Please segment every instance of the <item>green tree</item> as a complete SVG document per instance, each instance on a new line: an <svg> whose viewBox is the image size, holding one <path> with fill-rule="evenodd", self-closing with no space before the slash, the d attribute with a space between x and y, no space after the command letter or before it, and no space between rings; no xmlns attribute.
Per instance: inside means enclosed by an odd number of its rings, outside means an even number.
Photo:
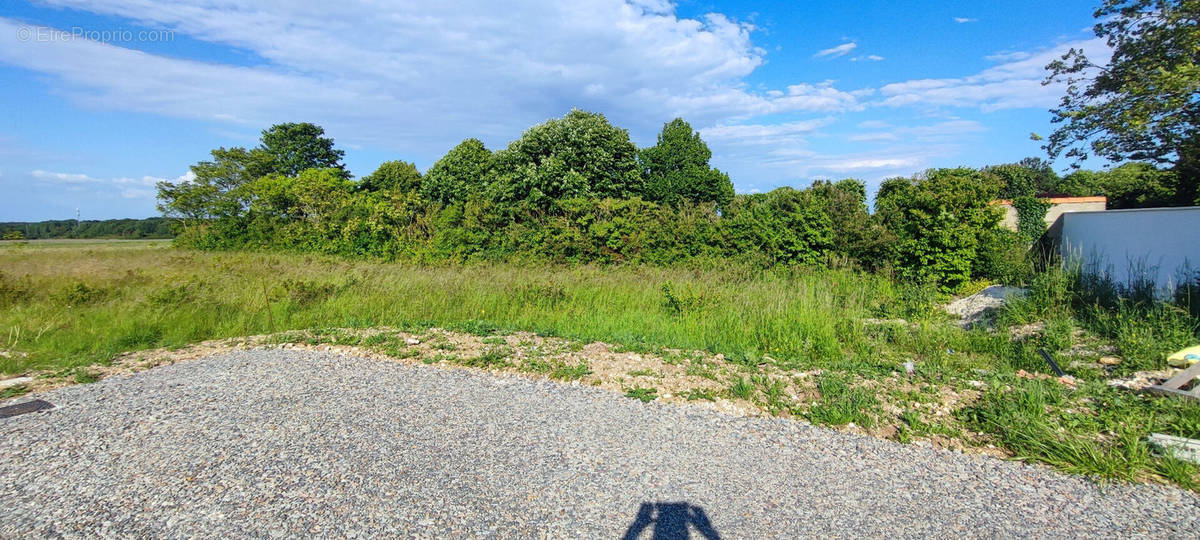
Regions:
<svg viewBox="0 0 1200 540"><path fill-rule="evenodd" d="M832 234L832 251L851 258L864 268L877 269L889 264L893 256L892 250L896 240L895 235L881 224L878 218L870 214L866 201L866 186L862 181L848 178L832 183L825 181L816 181L810 190L824 206L831 219Z"/></svg>
<svg viewBox="0 0 1200 540"><path fill-rule="evenodd" d="M665 125L658 137L656 145L642 150L639 155L646 180L644 197L649 200L677 206L680 202L713 202L719 208L725 207L733 198L734 188L727 174L709 166L711 151L696 131L683 119L677 118Z"/></svg>
<svg viewBox="0 0 1200 540"><path fill-rule="evenodd" d="M420 189L422 182L422 176L414 164L402 161L387 161L380 165L373 173L362 178L358 185L358 189L366 191L396 191L408 193L416 192Z"/></svg>
<svg viewBox="0 0 1200 540"><path fill-rule="evenodd" d="M274 125L262 132L260 149L273 159L273 171L289 176L295 176L305 169L314 168L322 169L329 168L335 169L348 179L349 175L341 161L344 156L344 151L335 148L333 139L324 137L324 129L312 123L284 123Z"/></svg>
<svg viewBox="0 0 1200 540"><path fill-rule="evenodd" d="M445 204L465 200L471 195L481 193L486 185L492 164L493 154L481 141L472 138L463 141L431 166L422 180L421 193L428 200Z"/></svg>
<svg viewBox="0 0 1200 540"><path fill-rule="evenodd" d="M551 200L576 197L599 198L627 198L643 195L644 181L637 163L637 148L629 139L628 132L611 125L603 115L574 109L561 119L553 119L526 130L523 136L496 154L497 179L488 188L493 199L508 203L527 203L545 208Z"/></svg>
<svg viewBox="0 0 1200 540"><path fill-rule="evenodd" d="M1094 64L1081 50L1074 49L1046 67L1052 72L1046 82L1066 82L1068 87L1059 107L1052 110L1054 123L1062 123L1049 138L1046 148L1052 158L1064 154L1078 163L1092 154L1114 161L1146 161L1159 164L1174 164L1181 180L1176 186L1174 204L1190 205L1195 202L1200 174L1200 73L1200 0L1106 0L1094 14L1099 22L1093 27L1096 36L1106 39L1114 54L1106 66Z"/></svg>
<svg viewBox="0 0 1200 540"><path fill-rule="evenodd" d="M1172 206L1178 189L1179 177L1172 171L1158 169L1149 163L1126 163L1109 171L1099 173L1099 194L1109 198L1108 205L1110 209L1147 208L1154 207Z"/></svg>
<svg viewBox="0 0 1200 540"><path fill-rule="evenodd" d="M1038 158L1030 157L1016 163L985 167L985 171L999 177L1003 183L998 197L1006 199L1014 199L1022 197L1029 197L1056 192L1060 178L1048 163Z"/></svg>
<svg viewBox="0 0 1200 540"><path fill-rule="evenodd" d="M242 187L254 180L272 172L274 161L272 157L260 149L247 150L239 147L214 149L211 153L213 160L202 161L190 167L193 178L177 182L164 181L157 184L158 209L167 216L191 219L208 219L239 216L249 203Z"/></svg>
<svg viewBox="0 0 1200 540"><path fill-rule="evenodd" d="M924 176L911 179L897 178L885 181L876 197L876 209L883 222L898 237L895 266L902 277L916 281L937 283L950 291L971 278L982 237L998 227L999 210L988 203L997 196L1001 182L995 175L966 168L928 170Z"/></svg>

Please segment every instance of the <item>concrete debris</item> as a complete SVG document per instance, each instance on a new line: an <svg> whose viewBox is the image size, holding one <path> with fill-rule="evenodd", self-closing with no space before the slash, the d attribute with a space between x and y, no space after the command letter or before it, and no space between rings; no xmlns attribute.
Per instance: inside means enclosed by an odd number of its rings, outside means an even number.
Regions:
<svg viewBox="0 0 1200 540"><path fill-rule="evenodd" d="M1027 293L1027 289L994 285L984 289L978 293L956 300L944 307L946 311L960 319L959 325L965 328L970 328L979 325L990 326L991 322L996 311L1010 298L1023 296Z"/></svg>
<svg viewBox="0 0 1200 540"><path fill-rule="evenodd" d="M0 389L5 389L17 386L28 384L34 381L32 377L17 377L4 380L0 380Z"/></svg>
<svg viewBox="0 0 1200 540"><path fill-rule="evenodd" d="M1152 433L1148 439L1151 445L1159 447L1164 453L1168 453L1177 459L1188 461L1193 463L1200 464L1200 440L1191 439L1179 437L1158 433Z"/></svg>

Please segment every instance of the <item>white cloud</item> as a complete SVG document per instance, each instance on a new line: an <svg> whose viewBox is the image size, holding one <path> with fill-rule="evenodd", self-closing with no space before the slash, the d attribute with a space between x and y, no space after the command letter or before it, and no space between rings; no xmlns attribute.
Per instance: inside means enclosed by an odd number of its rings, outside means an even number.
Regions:
<svg viewBox="0 0 1200 540"><path fill-rule="evenodd" d="M719 144L748 145L777 144L784 142L795 142L800 141L800 136L810 134L825 126L833 123L836 119L830 116L826 118L771 124L718 125L699 130L702 137L707 141Z"/></svg>
<svg viewBox="0 0 1200 540"><path fill-rule="evenodd" d="M173 58L90 41L22 42L14 39L19 22L0 17L0 61L60 78L59 92L88 107L143 112L255 128L290 120L319 122L343 144L423 151L435 157L466 136L476 136L502 144L533 123L562 114L574 106L601 111L636 132L651 133L674 113L704 125L728 116L829 107L826 102L774 98L744 89L740 80L763 64L766 52L752 43L753 26L713 12L698 19L679 18L668 1L582 0L568 3L467 1L450 4L419 2L381 4L372 0L346 0L335 10L308 2L275 2L183 0L167 3L144 0L48 0L54 5L135 19L145 26L174 29L178 34L247 52L263 61L246 66Z"/></svg>
<svg viewBox="0 0 1200 540"><path fill-rule="evenodd" d="M961 24L966 23L976 22L979 20L975 18L958 17L954 17L953 20L957 23Z"/></svg>
<svg viewBox="0 0 1200 540"><path fill-rule="evenodd" d="M344 147L402 151L427 165L464 137L479 137L494 148L518 136L523 128L576 107L604 112L615 124L627 127L639 142L650 143L663 122L680 115L689 120L711 143L720 167L735 164L751 178L795 179L853 171L890 172L954 154L961 142L923 129L974 134L966 124L901 125L921 121L888 116L890 123L863 121L856 132L826 132L842 113L878 106L915 108L970 107L984 110L1055 105L1063 88L1041 85L1043 66L1070 46L1085 45L1091 54L1096 39L1033 52L1004 52L988 58L995 66L961 78L913 79L876 88L840 89L832 81L803 81L783 87L750 87L745 79L766 62L766 51L753 43L754 25L714 13L691 19L678 17L670 0L583 0L565 3L469 0L453 3L346 0L335 10L314 2L257 2L249 0L45 0L48 4L130 19L240 53L224 57L254 58L246 65L176 58L91 41L21 42L13 38L21 22L0 17L0 62L47 76L56 92L89 109L130 111L202 121L211 131L238 136L283 121L317 121ZM86 184L146 199L158 177L148 176L99 180L85 175L42 172L42 182ZM880 62L883 56L863 53L854 40L815 53L814 57ZM862 143L853 149L808 146L821 138ZM39 159L22 168L71 169Z"/></svg>
<svg viewBox="0 0 1200 540"><path fill-rule="evenodd" d="M986 56L985 59L991 62L1010 62L1022 60L1029 58L1034 54L1027 51L1014 51L1012 52L1002 52Z"/></svg>
<svg viewBox="0 0 1200 540"><path fill-rule="evenodd" d="M160 181L183 182L191 181L196 177L190 170L184 174L174 178L157 177L147 175L139 178L121 177L106 180L79 173L65 173L40 170L31 171L30 176L43 182L61 184L71 186L91 185L94 191L99 192L112 191L127 199L154 199L157 190L153 189Z"/></svg>
<svg viewBox="0 0 1200 540"><path fill-rule="evenodd" d="M857 142L906 141L912 143L946 143L955 141L966 135L984 132L986 128L983 124L970 120L949 120L932 125L897 127L892 127L885 124L876 124L865 122L858 124L860 128L876 130L850 135L847 140Z"/></svg>
<svg viewBox="0 0 1200 540"><path fill-rule="evenodd" d="M34 170L29 174L36 179L52 183L69 184L84 184L97 182L101 181L84 174L52 172L41 170Z"/></svg>
<svg viewBox="0 0 1200 540"><path fill-rule="evenodd" d="M862 129L884 129L889 128L894 126L886 122L875 120L869 120L861 122L856 126Z"/></svg>
<svg viewBox="0 0 1200 540"><path fill-rule="evenodd" d="M1034 53L1006 53L1001 58L1005 61L974 75L960 78L932 79L919 79L885 85L878 90L883 97L882 104L890 107L918 106L978 107L985 112L1014 108L1047 108L1056 105L1064 92L1063 84L1042 85L1042 81L1046 78L1045 66L1072 48L1084 49L1093 61L1101 65L1106 64L1110 50L1101 38L1066 43Z"/></svg>
<svg viewBox="0 0 1200 540"><path fill-rule="evenodd" d="M828 159L821 164L821 168L836 172L857 172L865 170L890 169L902 168L907 169L916 167L920 162L917 158L911 157L877 158L850 157Z"/></svg>
<svg viewBox="0 0 1200 540"><path fill-rule="evenodd" d="M815 58L821 58L825 57L834 58L846 55L857 48L857 43L852 41L840 45L819 51L812 56Z"/></svg>

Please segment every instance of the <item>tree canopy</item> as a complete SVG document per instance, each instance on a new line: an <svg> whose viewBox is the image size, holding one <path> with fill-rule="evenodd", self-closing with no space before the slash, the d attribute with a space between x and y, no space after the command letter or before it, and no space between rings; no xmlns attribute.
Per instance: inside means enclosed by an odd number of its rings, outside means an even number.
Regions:
<svg viewBox="0 0 1200 540"><path fill-rule="evenodd" d="M666 123L653 146L638 150L625 130L612 126L602 115L575 110L529 129L501 151L493 153L479 140L467 139L450 150L423 175L412 162L389 160L356 183L340 164L341 153L317 126L281 125L265 130L263 144L254 148L217 148L210 159L195 164L190 180L159 183L159 206L167 216L181 218L177 244L202 249L272 248L423 261L510 260L668 264L704 258L743 260L761 266L849 264L952 290L978 279L1022 280L1033 270L1026 253L1030 238L1040 233L1041 219L1034 220L1024 236L998 227L1000 212L988 203L999 196L1010 197L1039 217L1037 196L1048 194L1107 195L1113 207L1159 205L1175 193L1179 174L1147 163L1131 163L1102 172L1079 171L1060 179L1048 163L1034 158L987 168L932 169L918 176L886 180L876 194L874 215L868 209L866 184L859 180L817 181L805 189L783 187L764 194L735 194L728 175L710 166L711 150L684 119ZM280 148L321 147L325 156L298 160L289 168L281 167Z"/></svg>
<svg viewBox="0 0 1200 540"><path fill-rule="evenodd" d="M493 155L480 140L472 138L463 141L431 166L421 183L421 195L430 201L446 204L467 199L471 195L481 195L490 177Z"/></svg>
<svg viewBox="0 0 1200 540"><path fill-rule="evenodd" d="M385 162L379 166L375 172L362 178L359 183L359 188L368 191L379 191L386 190L406 192L416 192L421 188L422 176L414 163L394 160Z"/></svg>
<svg viewBox="0 0 1200 540"><path fill-rule="evenodd" d="M1183 180L1177 186L1175 204L1193 204L1196 200L1196 187L1200 170L1200 0L1106 0L1094 15L1099 21L1094 27L1095 35L1105 39L1112 50L1112 57L1106 65L1098 65L1077 49L1072 49L1060 59L1047 66L1051 73L1046 82L1065 81L1068 86L1060 106L1052 110L1054 123L1062 124L1050 136L1046 148L1051 157L1065 156L1075 160L1075 165L1093 155L1116 161L1145 161L1161 164L1173 164Z"/></svg>
<svg viewBox="0 0 1200 540"><path fill-rule="evenodd" d="M646 181L644 198L676 206L681 202L712 202L722 209L733 200L734 189L728 175L709 166L711 152L707 145L683 118L677 118L665 125L658 136L656 145L642 150L639 155Z"/></svg>
<svg viewBox="0 0 1200 540"><path fill-rule="evenodd" d="M324 136L324 129L314 124L307 123L287 123L277 124L263 131L259 149L272 158L272 171L289 176L294 176L307 169L314 168L332 168L345 172L345 168L341 161L345 151L334 148L333 139Z"/></svg>
<svg viewBox="0 0 1200 540"><path fill-rule="evenodd" d="M576 197L625 198L641 195L644 190L644 180L637 164L637 147L630 141L628 131L613 126L603 115L575 109L559 119L553 119L528 129L522 136L496 155L498 177L491 187L493 199L504 202L523 202L544 206L550 200Z"/></svg>

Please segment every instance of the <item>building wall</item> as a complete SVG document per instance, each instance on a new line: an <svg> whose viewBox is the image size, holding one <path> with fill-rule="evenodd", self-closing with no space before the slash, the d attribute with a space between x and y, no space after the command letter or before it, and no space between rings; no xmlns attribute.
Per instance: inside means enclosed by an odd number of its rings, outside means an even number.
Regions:
<svg viewBox="0 0 1200 540"><path fill-rule="evenodd" d="M1054 223L1060 216L1066 213L1100 211L1105 211L1107 202L1106 197L1074 197L1052 198L1042 199L1051 204L1045 217L1045 222L1048 227ZM1018 231L1018 213L1010 200L999 200L994 203L1004 209L1004 215L1001 221L1001 226L1013 231Z"/></svg>
<svg viewBox="0 0 1200 540"><path fill-rule="evenodd" d="M1061 215L1061 251L1065 261L1082 262L1089 271L1106 272L1118 282L1127 284L1141 278L1152 280L1161 288L1173 288L1179 284L1181 271L1195 272L1200 269L1200 207L1160 208L1068 213Z"/></svg>

